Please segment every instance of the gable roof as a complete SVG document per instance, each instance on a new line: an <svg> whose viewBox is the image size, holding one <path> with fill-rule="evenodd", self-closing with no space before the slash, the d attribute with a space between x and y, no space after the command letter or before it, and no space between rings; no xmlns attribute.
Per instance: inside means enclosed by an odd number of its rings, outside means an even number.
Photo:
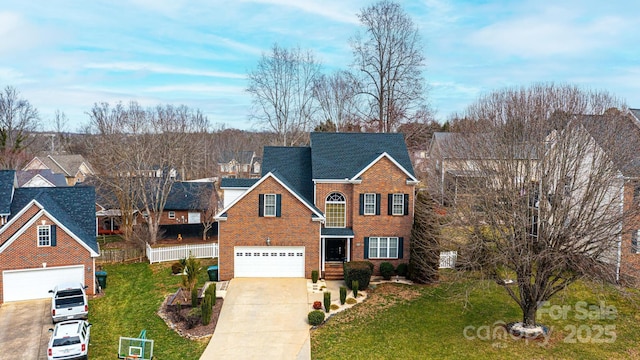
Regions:
<svg viewBox="0 0 640 360"><path fill-rule="evenodd" d="M11 208L11 204L15 187L17 187L16 184L15 170L0 170L0 215L9 215Z"/></svg>
<svg viewBox="0 0 640 360"><path fill-rule="evenodd" d="M210 199L214 190L214 184L211 182L173 182L164 207L165 210L204 210L208 208Z"/></svg>
<svg viewBox="0 0 640 360"><path fill-rule="evenodd" d="M33 161L38 160L53 172L56 173L62 173L69 177L74 177L80 170L81 165L83 164L92 172L93 172L92 168L82 155L73 154L75 155L54 155L40 156L35 158L27 164L23 170L27 170L29 166Z"/></svg>
<svg viewBox="0 0 640 360"><path fill-rule="evenodd" d="M310 134L312 165L312 179L317 180L321 179L334 180L351 179L385 153L407 172L408 176L416 178L403 135L399 133L336 133L314 132Z"/></svg>
<svg viewBox="0 0 640 360"><path fill-rule="evenodd" d="M39 176L53 186L57 187L64 186L68 186L67 182L64 175L60 173L55 173L49 169L36 169L34 170L29 170L17 171L16 175L17 177L18 186L22 187L26 185L34 178Z"/></svg>
<svg viewBox="0 0 640 360"><path fill-rule="evenodd" d="M311 155L312 151L310 147L278 147L270 146L264 148L263 175L271 172L277 174L278 178L284 181L297 193L308 201L313 203L313 196L312 167L311 163L312 157Z"/></svg>
<svg viewBox="0 0 640 360"><path fill-rule="evenodd" d="M640 109L629 109L631 114L634 116L637 121L640 121Z"/></svg>
<svg viewBox="0 0 640 360"><path fill-rule="evenodd" d="M11 216L8 221L11 221L26 207L35 202L41 205L44 210L57 220L89 248L97 254L99 249L96 239L95 196L95 188L87 186L76 186L70 187L30 188L19 188L15 190L13 201L11 204Z"/></svg>

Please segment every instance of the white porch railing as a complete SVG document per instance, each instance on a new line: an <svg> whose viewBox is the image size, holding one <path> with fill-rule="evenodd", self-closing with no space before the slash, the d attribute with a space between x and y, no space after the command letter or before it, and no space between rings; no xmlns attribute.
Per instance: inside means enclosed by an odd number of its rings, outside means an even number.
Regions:
<svg viewBox="0 0 640 360"><path fill-rule="evenodd" d="M190 256L196 258L214 258L219 256L219 248L217 243L209 243L211 244L193 245L183 245L166 247L152 248L147 243L146 250L146 255L150 263L174 261L186 258Z"/></svg>
<svg viewBox="0 0 640 360"><path fill-rule="evenodd" d="M451 269L455 268L455 265L457 257L457 252L455 251L448 251L444 252L440 252L440 263L439 268L451 268Z"/></svg>

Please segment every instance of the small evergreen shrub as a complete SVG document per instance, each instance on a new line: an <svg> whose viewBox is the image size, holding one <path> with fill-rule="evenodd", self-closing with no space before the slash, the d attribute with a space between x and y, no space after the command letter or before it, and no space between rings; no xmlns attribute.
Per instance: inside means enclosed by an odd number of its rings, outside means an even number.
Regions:
<svg viewBox="0 0 640 360"><path fill-rule="evenodd" d="M359 288L359 284L358 280L353 280L352 283L352 289L354 298L357 298Z"/></svg>
<svg viewBox="0 0 640 360"><path fill-rule="evenodd" d="M179 274L183 272L184 267L180 262L176 262L172 264L171 268L172 274Z"/></svg>
<svg viewBox="0 0 640 360"><path fill-rule="evenodd" d="M396 271L397 275L404 277L406 277L408 273L408 265L405 263L401 263L397 266Z"/></svg>
<svg viewBox="0 0 640 360"><path fill-rule="evenodd" d="M328 312L330 311L331 301L331 292L325 292L323 293L324 297L324 307L326 312Z"/></svg>
<svg viewBox="0 0 640 360"><path fill-rule="evenodd" d="M345 286L341 286L340 289L340 302L341 304L345 304L347 293L347 289Z"/></svg>
<svg viewBox="0 0 640 360"><path fill-rule="evenodd" d="M394 267L391 263L387 262L382 262L380 265L380 272L384 280L390 280L394 273Z"/></svg>
<svg viewBox="0 0 640 360"><path fill-rule="evenodd" d="M347 304L352 305L357 303L357 300L353 298L348 298L346 301Z"/></svg>
<svg viewBox="0 0 640 360"><path fill-rule="evenodd" d="M204 298L201 305L202 323L205 326L209 324L211 320L213 305L211 295L210 293L207 293Z"/></svg>
<svg viewBox="0 0 640 360"><path fill-rule="evenodd" d="M325 318L325 313L320 310L314 310L308 313L308 321L310 325L315 326L319 325L323 322Z"/></svg>
<svg viewBox="0 0 640 360"><path fill-rule="evenodd" d="M197 288L193 288L191 292L191 306L194 308L198 306L198 290Z"/></svg>
<svg viewBox="0 0 640 360"><path fill-rule="evenodd" d="M319 274L318 270L312 270L311 277L312 277L312 281L314 284L317 283L317 282L319 278Z"/></svg>
<svg viewBox="0 0 640 360"><path fill-rule="evenodd" d="M353 282L351 281L358 280L360 288L364 290L368 288L373 270L374 264L368 261L355 261L351 262L345 262L343 266L343 273L345 282L349 288Z"/></svg>
<svg viewBox="0 0 640 360"><path fill-rule="evenodd" d="M212 302L212 306L216 304L216 283L211 282L205 291L205 298L207 295L211 296Z"/></svg>

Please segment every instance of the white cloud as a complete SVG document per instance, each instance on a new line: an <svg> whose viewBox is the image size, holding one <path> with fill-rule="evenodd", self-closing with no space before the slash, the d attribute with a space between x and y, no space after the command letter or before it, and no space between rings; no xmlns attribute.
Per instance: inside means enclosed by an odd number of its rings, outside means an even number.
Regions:
<svg viewBox="0 0 640 360"><path fill-rule="evenodd" d="M353 24L358 24L358 20L356 14L359 10L359 7L352 7L353 1L339 1L335 2L325 1L314 1L292 0L246 0L249 2L283 6L296 8L305 12L318 15L335 21Z"/></svg>
<svg viewBox="0 0 640 360"><path fill-rule="evenodd" d="M109 63L89 63L84 66L85 68L94 69L99 69L111 71L134 72L149 72L170 75L168 74L181 75L198 76L219 78L238 79L244 79L247 75L228 72L221 72L201 70L190 68L167 66L158 64L138 62L111 62Z"/></svg>

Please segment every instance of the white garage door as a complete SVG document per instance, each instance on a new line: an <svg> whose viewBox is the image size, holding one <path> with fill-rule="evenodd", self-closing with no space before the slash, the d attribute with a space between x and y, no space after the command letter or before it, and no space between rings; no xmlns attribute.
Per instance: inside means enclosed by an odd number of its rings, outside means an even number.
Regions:
<svg viewBox="0 0 640 360"><path fill-rule="evenodd" d="M57 284L67 282L78 282L84 284L84 265L74 266L40 268L20 270L7 270L2 272L3 280L4 302L46 298L52 296L48 291L53 289Z"/></svg>
<svg viewBox="0 0 640 360"><path fill-rule="evenodd" d="M266 247L235 247L234 254L235 267L234 272L235 277L305 277L305 247L288 247L268 246Z"/></svg>

